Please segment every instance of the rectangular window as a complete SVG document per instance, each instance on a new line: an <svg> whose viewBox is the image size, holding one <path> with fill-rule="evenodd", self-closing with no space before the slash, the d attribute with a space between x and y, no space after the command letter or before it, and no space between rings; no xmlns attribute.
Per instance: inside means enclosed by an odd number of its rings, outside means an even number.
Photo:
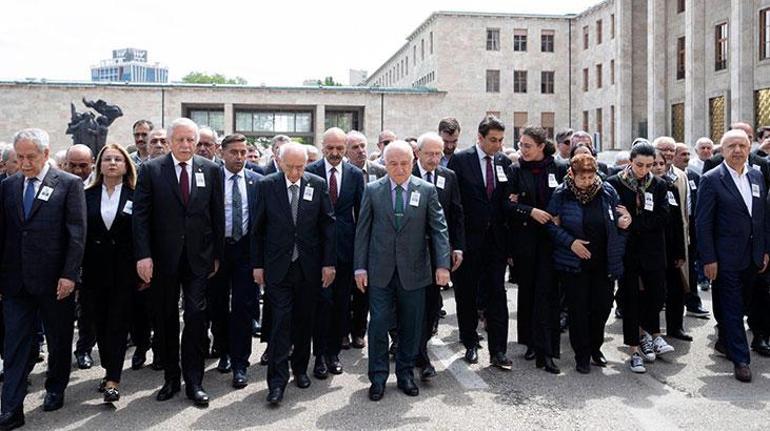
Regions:
<svg viewBox="0 0 770 431"><path fill-rule="evenodd" d="M327 110L325 113L325 129L328 129L332 127L338 127L346 131L355 130L359 130L359 121L360 115L359 111L333 111Z"/></svg>
<svg viewBox="0 0 770 431"><path fill-rule="evenodd" d="M496 93L500 91L500 70L486 70L486 92Z"/></svg>
<svg viewBox="0 0 770 431"><path fill-rule="evenodd" d="M582 130L588 132L589 130L589 111L583 111L583 117L582 126Z"/></svg>
<svg viewBox="0 0 770 431"><path fill-rule="evenodd" d="M550 30L543 30L541 33L541 52L554 52L554 31Z"/></svg>
<svg viewBox="0 0 770 431"><path fill-rule="evenodd" d="M405 72L407 76L409 73L409 58L407 54L405 57Z"/></svg>
<svg viewBox="0 0 770 431"><path fill-rule="evenodd" d="M597 89L601 89L603 85L602 78L603 72L602 74L603 70L602 64L598 64L597 66L596 64L596 79Z"/></svg>
<svg viewBox="0 0 770 431"><path fill-rule="evenodd" d="M676 70L676 79L681 80L685 78L685 37L679 37L677 40L677 55L676 59L677 63Z"/></svg>
<svg viewBox="0 0 770 431"><path fill-rule="evenodd" d="M548 138L551 139L554 137L555 113L551 112L541 112L541 127L543 127L546 132Z"/></svg>
<svg viewBox="0 0 770 431"><path fill-rule="evenodd" d="M216 130L218 134L223 135L224 133L224 111L222 110L200 109L192 108L188 110L188 117L199 126L207 126L214 130Z"/></svg>
<svg viewBox="0 0 770 431"><path fill-rule="evenodd" d="M433 33L432 30L429 34L429 52L432 56L433 53L434 45Z"/></svg>
<svg viewBox="0 0 770 431"><path fill-rule="evenodd" d="M413 47L413 57L414 63L416 66L417 58L417 47L415 44Z"/></svg>
<svg viewBox="0 0 770 431"><path fill-rule="evenodd" d="M677 0L677 13L683 13L685 10L685 6L686 0Z"/></svg>
<svg viewBox="0 0 770 431"><path fill-rule="evenodd" d="M487 29L486 50L491 51L500 51L500 29Z"/></svg>
<svg viewBox="0 0 770 431"><path fill-rule="evenodd" d="M728 52L728 25L726 22L715 25L715 70L718 71L723 70L727 68Z"/></svg>
<svg viewBox="0 0 770 431"><path fill-rule="evenodd" d="M610 85L614 85L615 83L615 61L613 58L610 63Z"/></svg>
<svg viewBox="0 0 770 431"><path fill-rule="evenodd" d="M514 142L518 143L521 137L521 133L527 125L528 121L528 112L514 112Z"/></svg>
<svg viewBox="0 0 770 431"><path fill-rule="evenodd" d="M759 39L759 47L760 51L759 56L760 61L770 59L770 8L767 8L760 11Z"/></svg>
<svg viewBox="0 0 770 431"><path fill-rule="evenodd" d="M719 141L724 133L725 129L725 97L723 96L713 98L709 99L710 138L715 142Z"/></svg>
<svg viewBox="0 0 770 431"><path fill-rule="evenodd" d="M583 30L583 50L587 50L589 46L589 27L584 25Z"/></svg>
<svg viewBox="0 0 770 431"><path fill-rule="evenodd" d="M610 15L611 34L611 39L614 39L615 37L615 15L613 14Z"/></svg>
<svg viewBox="0 0 770 431"><path fill-rule="evenodd" d="M757 125L770 125L770 88L755 90L755 120Z"/></svg>
<svg viewBox="0 0 770 431"><path fill-rule="evenodd" d="M541 71L541 94L554 94L554 81L555 71Z"/></svg>
<svg viewBox="0 0 770 431"><path fill-rule="evenodd" d="M514 71L514 93L527 93L527 71Z"/></svg>
<svg viewBox="0 0 770 431"><path fill-rule="evenodd" d="M421 61L424 61L425 51L425 46L424 39L421 39Z"/></svg>
<svg viewBox="0 0 770 431"><path fill-rule="evenodd" d="M611 123L610 138L610 146L611 148L615 148L616 132L616 126L615 109L615 105L611 105L610 108Z"/></svg>
<svg viewBox="0 0 770 431"><path fill-rule="evenodd" d="M671 135L676 142L680 142L684 141L685 119L685 107L684 103L679 103L671 106L671 116L672 120Z"/></svg>
<svg viewBox="0 0 770 431"><path fill-rule="evenodd" d="M603 123L602 108L597 108L596 111L596 132L601 135L603 132Z"/></svg>
<svg viewBox="0 0 770 431"><path fill-rule="evenodd" d="M514 36L513 43L515 52L527 52L527 29L514 29Z"/></svg>
<svg viewBox="0 0 770 431"><path fill-rule="evenodd" d="M586 92L589 90L589 72L588 68L584 68L583 71L583 91Z"/></svg>
<svg viewBox="0 0 770 431"><path fill-rule="evenodd" d="M596 21L596 43L597 45L602 43L603 31L603 26L602 21L601 19Z"/></svg>

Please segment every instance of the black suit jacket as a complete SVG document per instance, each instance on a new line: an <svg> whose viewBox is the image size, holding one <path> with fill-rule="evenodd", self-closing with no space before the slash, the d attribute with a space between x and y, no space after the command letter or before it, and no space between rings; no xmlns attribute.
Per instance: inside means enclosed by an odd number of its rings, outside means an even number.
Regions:
<svg viewBox="0 0 770 431"><path fill-rule="evenodd" d="M23 209L24 176L19 172L0 183L0 292L4 295L18 295L23 291L35 295L55 295L59 278L65 278L76 282L80 280L80 270L85 246L86 226L86 211L82 180L74 175L50 167L40 186L29 217L25 220ZM44 187L50 187L52 191L47 201L40 199Z"/></svg>
<svg viewBox="0 0 770 431"><path fill-rule="evenodd" d="M198 275L213 271L213 260L223 258L224 238L224 204L221 168L216 164L199 156L192 157L191 190L187 207L183 204L172 155L168 154L144 163L140 166L133 209L133 221L135 256L137 260L153 257L155 274L176 275L182 252L186 250L188 262L194 274ZM199 184L197 180L198 174L203 174L204 184Z"/></svg>
<svg viewBox="0 0 770 431"><path fill-rule="evenodd" d="M764 178L766 189L770 189L770 164L766 159L755 153L750 153L748 159L748 163L750 167L758 166ZM722 154L718 154L704 162L702 173L703 176L710 170L722 164L724 157Z"/></svg>
<svg viewBox="0 0 770 431"><path fill-rule="evenodd" d="M491 247L494 253L503 258L508 257L507 246L508 233L502 209L502 201L505 196L505 184L497 179L497 166L501 166L506 174L511 161L500 152L496 153L493 158L495 181L496 185L491 199L488 198L475 145L469 148L456 152L449 162L447 167L455 172L458 180L464 216L466 251L471 252L476 252L483 248ZM492 243L485 242L487 238L491 238Z"/></svg>
<svg viewBox="0 0 770 431"><path fill-rule="evenodd" d="M102 186L91 187L85 191L88 227L87 231L85 252L82 268L83 288L95 290L118 283L128 288L135 286L140 281L136 272L136 261L134 257L132 220L133 202L133 191L125 183L121 188L118 207L114 221L108 230L101 215L102 197Z"/></svg>
<svg viewBox="0 0 770 431"><path fill-rule="evenodd" d="M353 260L356 224L359 214L365 181L361 170L347 162L340 163L342 171L342 180L337 201L334 206L336 239L336 250L338 263L346 263L352 265ZM322 178L326 178L324 158L307 166L306 171Z"/></svg>
<svg viewBox="0 0 770 431"><path fill-rule="evenodd" d="M458 182L456 174L451 170L445 167L439 165L434 173L433 183L436 187L440 203L444 212L449 232L449 239L451 251L463 251L465 247L464 215ZM411 173L415 176L422 179L420 170L416 162ZM443 177L443 187L439 187L439 182L438 177Z"/></svg>
<svg viewBox="0 0 770 431"><path fill-rule="evenodd" d="M265 176L271 175L272 174L278 172L278 169L276 168L274 159L270 159L272 160L269 160L266 166L262 167L263 172L261 173Z"/></svg>
<svg viewBox="0 0 770 431"><path fill-rule="evenodd" d="M264 168L255 163L247 161L245 164L246 169L247 169L262 176L265 175Z"/></svg>
<svg viewBox="0 0 770 431"><path fill-rule="evenodd" d="M252 262L254 268L263 268L265 273L265 281L267 285L280 283L288 272L295 243L299 253L299 262L305 275L311 282L315 280L320 284L322 266L336 266L335 227L334 213L325 180L313 174L305 172L300 181L300 185L296 227L293 222L289 197L285 176L281 171L266 177L260 182L259 197L252 247L255 251ZM313 191L310 200L305 199L307 187L312 187Z"/></svg>

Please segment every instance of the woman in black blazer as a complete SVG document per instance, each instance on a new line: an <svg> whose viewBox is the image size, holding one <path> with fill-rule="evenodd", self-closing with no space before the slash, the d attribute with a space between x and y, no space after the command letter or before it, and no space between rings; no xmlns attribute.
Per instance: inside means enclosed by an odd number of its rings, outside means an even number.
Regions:
<svg viewBox="0 0 770 431"><path fill-rule="evenodd" d="M114 402L120 399L118 388L127 345L126 341L129 327L132 290L140 286L138 277L136 273L132 242L132 221L133 193L136 182L136 170L127 152L117 144L107 144L97 156L93 183L86 188L87 224L87 236L83 266L81 298L94 317L101 365L106 371L99 387L100 392L104 392L104 402Z"/></svg>

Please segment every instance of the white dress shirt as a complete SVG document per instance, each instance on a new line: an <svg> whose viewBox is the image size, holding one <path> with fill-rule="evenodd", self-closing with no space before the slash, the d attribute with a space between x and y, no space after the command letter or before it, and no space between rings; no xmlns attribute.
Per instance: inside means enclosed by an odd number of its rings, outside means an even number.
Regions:
<svg viewBox="0 0 770 431"><path fill-rule="evenodd" d="M749 167L748 164L744 166L743 170L740 174L729 166L725 161L724 163L747 208L750 215L752 214L752 186L748 176Z"/></svg>
<svg viewBox="0 0 770 431"><path fill-rule="evenodd" d="M336 166L331 165L325 157L324 160L325 169L327 184L330 184L331 169L333 168L337 171L335 173L337 188L336 192L338 197L340 196L340 193L342 181L342 162Z"/></svg>
<svg viewBox="0 0 770 431"><path fill-rule="evenodd" d="M424 167L422 167L421 163L418 158L417 163L417 165L420 173L420 177L424 180L426 180L426 176L428 172ZM436 181L436 172L435 170L431 172L432 182L434 185Z"/></svg>
<svg viewBox="0 0 770 431"><path fill-rule="evenodd" d="M35 196L37 197L44 179L50 169L49 163L47 161L41 170L35 178L38 179L34 183ZM29 182L29 178L25 178L24 184L24 188L22 192L24 195Z"/></svg>
<svg viewBox="0 0 770 431"><path fill-rule="evenodd" d="M483 184L486 188L486 162L485 158L487 155L481 148L477 143L476 146L476 150L479 161L482 176ZM490 156L490 162L492 166L493 180L493 184L496 186L497 181L495 177L495 168L496 170L494 156Z"/></svg>
<svg viewBox="0 0 770 431"><path fill-rule="evenodd" d="M110 229L116 217L119 205L122 186L122 184L117 184L114 188L113 192L111 196L108 193L107 184L102 184L101 204L100 207L102 219L107 229Z"/></svg>
<svg viewBox="0 0 770 431"><path fill-rule="evenodd" d="M704 161L701 160L697 157L695 157L690 159L689 164L690 168L694 171L699 175L702 175L703 165L704 167Z"/></svg>
<svg viewBox="0 0 770 431"><path fill-rule="evenodd" d="M292 194L290 187L293 185L297 185L298 203L301 198L299 195L301 187L301 177L296 183L292 183L288 178L289 177L285 177L286 187L288 199L289 199L289 203L291 204Z"/></svg>
<svg viewBox="0 0 770 431"><path fill-rule="evenodd" d="M224 192L225 202L225 237L232 237L232 216L233 176L238 175L238 185L241 197L242 229L241 231L244 236L248 233L248 228L249 212L245 173L245 168L236 173L232 173L225 166L224 170L225 174Z"/></svg>
<svg viewBox="0 0 770 431"><path fill-rule="evenodd" d="M192 175L192 164L193 160L191 157L186 163L185 169L188 175L188 188L192 189L193 176ZM173 153L170 154L173 160L174 164L175 171L178 182L179 181L182 167L179 165L180 161L174 157Z"/></svg>

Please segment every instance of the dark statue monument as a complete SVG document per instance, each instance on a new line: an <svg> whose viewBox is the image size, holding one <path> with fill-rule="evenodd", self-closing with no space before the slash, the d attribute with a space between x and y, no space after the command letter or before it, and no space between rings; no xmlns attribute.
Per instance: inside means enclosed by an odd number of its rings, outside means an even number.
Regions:
<svg viewBox="0 0 770 431"><path fill-rule="evenodd" d="M121 109L115 105L110 105L105 101L100 99L96 101L89 101L84 98L82 100L84 105L100 114L97 118L93 112L89 111L81 113L77 113L74 103L71 103L71 120L68 126L66 133L72 135L73 144L80 144L89 146L95 157L105 144L108 132L108 128L115 120L123 115Z"/></svg>

